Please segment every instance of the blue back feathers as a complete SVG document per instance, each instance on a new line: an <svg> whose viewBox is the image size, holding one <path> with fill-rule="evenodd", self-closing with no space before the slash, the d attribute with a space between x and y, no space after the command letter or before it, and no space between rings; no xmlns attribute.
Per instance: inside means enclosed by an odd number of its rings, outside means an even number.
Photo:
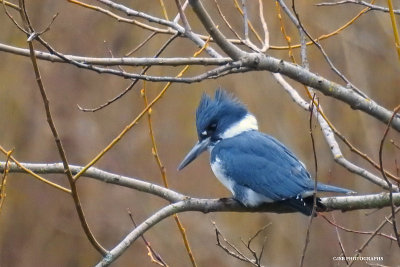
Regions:
<svg viewBox="0 0 400 267"><path fill-rule="evenodd" d="M314 182L302 162L283 144L274 138L257 130L257 124L254 116L246 116L251 114L243 104L237 99L222 89L217 89L213 99L204 93L202 97L196 112L196 120L197 132L199 141L187 155L178 168L181 169L192 161L202 152L208 148L211 153L210 163L215 175L233 194L236 199L245 205L256 205L260 202L271 201L283 201L287 205L307 215L311 215L312 207L312 200L310 203L310 196L314 190ZM351 190L329 185L318 183L316 191L346 193L351 193Z"/></svg>

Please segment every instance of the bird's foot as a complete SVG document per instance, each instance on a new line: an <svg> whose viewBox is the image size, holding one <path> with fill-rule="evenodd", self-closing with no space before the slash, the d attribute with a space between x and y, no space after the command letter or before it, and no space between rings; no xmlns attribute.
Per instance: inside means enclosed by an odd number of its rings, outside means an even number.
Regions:
<svg viewBox="0 0 400 267"><path fill-rule="evenodd" d="M225 204L226 204L231 201L232 201L232 198L220 198L219 201L224 203Z"/></svg>

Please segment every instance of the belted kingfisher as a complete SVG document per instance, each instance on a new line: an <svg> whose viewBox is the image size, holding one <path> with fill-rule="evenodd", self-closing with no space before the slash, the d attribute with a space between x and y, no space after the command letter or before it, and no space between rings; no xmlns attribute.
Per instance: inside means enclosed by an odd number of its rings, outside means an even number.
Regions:
<svg viewBox="0 0 400 267"><path fill-rule="evenodd" d="M210 153L210 163L213 172L222 184L232 192L233 198L248 207L257 206L263 203L277 202L279 201L297 211L309 216L312 212L314 183L304 164L284 145L273 137L258 131L258 124L256 119L239 100L232 96L222 89L217 89L214 99L203 93L202 97L196 112L196 122L198 141L178 166L178 170L181 170L207 149ZM318 183L316 191L350 194L355 192L350 190L334 186Z"/></svg>

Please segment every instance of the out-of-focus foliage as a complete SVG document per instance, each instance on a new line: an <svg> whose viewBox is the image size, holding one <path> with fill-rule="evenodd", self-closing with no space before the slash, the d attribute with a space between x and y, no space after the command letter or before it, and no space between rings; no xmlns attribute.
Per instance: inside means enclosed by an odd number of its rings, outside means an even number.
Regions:
<svg viewBox="0 0 400 267"><path fill-rule="evenodd" d="M312 173L314 164L308 125L309 115L294 104L267 72L250 72L192 84L173 84L167 93L154 107L152 115L159 152L167 171L171 188L188 195L207 198L229 197L229 192L213 177L206 154L181 172L176 171L177 165L196 139L194 119L195 109L203 91L210 93L221 85L239 97L258 118L261 130L275 136L294 150ZM7 196L0 218L0 265L5 267L34 266L91 266L101 258L91 246L81 228L70 197L26 175L10 174L7 183ZM96 113L83 113L76 106L95 107L107 101L125 88L130 81L109 75L101 75L69 65L39 61L42 78L49 95L52 112L71 164L84 165L117 135L145 106L140 95L141 83L119 101ZM242 262L228 256L215 245L215 234L211 221L215 220L226 237L240 246L240 238L245 240L267 223L273 223L266 232L267 238L263 262L269 266L296 266L300 260L309 218L299 214L281 215L271 214L217 213L211 214L185 213L180 215L199 266L243 266ZM322 42L333 63L358 87L383 106L391 109L400 103L400 65L397 59L388 13L370 11L361 17L345 31ZM48 124L29 58L0 52L0 144L8 149L15 148L14 157L25 162L56 162L60 161ZM33 24L38 29L45 28L55 13L60 12L58 17L44 37L55 49L66 54L88 56L109 57L109 48L117 58L122 56L141 42L150 33L131 25L120 23L109 17L64 1L27 1L27 8ZM152 196L132 190L81 178L78 187L88 222L99 241L107 248L111 248L123 238L133 227L126 211L128 207L138 223L167 203ZM102 169L162 184L158 167L153 159L146 121L142 119L138 125L95 166ZM376 160L385 125L332 99L318 95L327 115L338 129L355 145ZM298 12L306 29L315 37L335 30L357 14L363 8L355 5L324 7L313 6L317 1L296 1ZM315 135L319 169L318 180L353 189L360 193L381 192L379 188L335 164L321 133L316 128ZM341 253L334 228L318 216L312 225L311 238L306 257L305 266L335 266L344 262L334 262L331 258ZM146 233L146 237L170 266L189 266L190 262L173 219L167 219ZM374 230L390 210L375 211L356 211L343 214L334 213L337 222L351 229ZM400 260L399 248L378 236L364 252L364 256L383 256L383 265L396 265ZM113 266L152 266L144 245L139 239ZM0 42L26 48L26 36L17 29L4 13L0 12ZM281 33L274 1L263 1L272 45L287 45ZM340 82L315 47L309 46L310 69L329 79ZM179 39L162 55L166 56L191 56L198 48L188 41ZM340 232L348 256L352 256L367 237L351 233ZM156 15L163 16L158 0L126 1L126 5ZM159 35L133 55L137 57L152 56L169 36ZM384 148L385 167L396 174L396 161L400 162L400 152L388 143ZM242 28L241 19L230 1L220 1L227 18L237 30ZM175 76L181 69L153 67L149 74ZM208 9L224 31L228 33L214 6L213 1L205 1ZM189 7L187 14L195 32L205 32ZM342 150L349 159L379 174L360 158L347 150ZM161 83L147 83L149 98L153 98L165 84ZM284 15L287 30L294 44L298 42L297 32ZM287 51L270 51L271 55L289 60ZM176 6L167 0L167 10L171 17L176 14ZM50 179L66 185L66 177L54 174ZM257 18L257 7L250 5L250 17ZM188 75L196 73L202 66L190 68ZM388 139L399 137L393 130ZM140 68L131 67L126 70L139 72ZM302 94L302 86L293 82ZM294 56L299 60L297 49Z"/></svg>

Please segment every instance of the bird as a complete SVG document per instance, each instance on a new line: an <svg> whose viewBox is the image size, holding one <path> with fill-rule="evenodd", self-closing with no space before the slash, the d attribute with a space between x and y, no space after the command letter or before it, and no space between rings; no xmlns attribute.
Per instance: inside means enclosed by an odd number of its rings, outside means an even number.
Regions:
<svg viewBox="0 0 400 267"><path fill-rule="evenodd" d="M289 148L275 138L258 130L258 123L256 117L248 111L247 107L225 89L217 88L213 99L204 92L196 111L196 124L198 140L179 165L178 172L184 168L206 150L209 152L211 169L216 177L232 194L234 199L247 207L255 207L267 203L278 202L294 211L309 216L313 213L314 193L315 182L304 165ZM345 194L355 194L352 190L317 182L316 192L331 192ZM322 204L317 197L317 204Z"/></svg>

